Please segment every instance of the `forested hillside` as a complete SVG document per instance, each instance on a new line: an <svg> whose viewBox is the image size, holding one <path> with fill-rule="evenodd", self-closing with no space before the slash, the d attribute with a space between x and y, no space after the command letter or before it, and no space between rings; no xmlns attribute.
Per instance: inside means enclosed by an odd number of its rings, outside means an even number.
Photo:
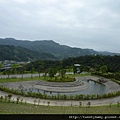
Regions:
<svg viewBox="0 0 120 120"><path fill-rule="evenodd" d="M44 40L40 41L40 40L35 41L31 41L23 40L25 41L19 40L17 40L12 38L8 38L2 39L1 37L0 41L0 45L10 45L23 47L32 51L35 51L40 53L44 53L51 54L60 60L64 58L72 57L76 57L88 55L96 55L94 54L99 55L99 54L106 55L117 55L117 53L103 52L99 52L92 49L88 49L74 48L64 45L60 45L60 44L55 42L52 40Z"/></svg>
<svg viewBox="0 0 120 120"><path fill-rule="evenodd" d="M109 56L96 55L93 55L89 56L83 56L72 58L68 58L63 60L62 64L64 68L68 66L72 66L77 63L78 64L80 64L82 68L87 70L89 71L90 69L95 71L96 70L100 70L101 66L107 66L109 72L120 72L120 56L116 55L115 56L111 56L107 55Z"/></svg>
<svg viewBox="0 0 120 120"><path fill-rule="evenodd" d="M25 48L12 46L13 45L0 45L0 61L8 60L23 61L29 61L29 60L31 61L40 59L41 60L49 60L47 59L52 60L56 60L56 59L53 55L46 53L40 53L36 51L29 50Z"/></svg>

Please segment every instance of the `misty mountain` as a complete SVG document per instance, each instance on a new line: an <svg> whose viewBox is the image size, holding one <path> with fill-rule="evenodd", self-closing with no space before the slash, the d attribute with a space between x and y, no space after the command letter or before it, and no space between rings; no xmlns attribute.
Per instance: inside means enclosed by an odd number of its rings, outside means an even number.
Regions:
<svg viewBox="0 0 120 120"><path fill-rule="evenodd" d="M0 45L12 45L18 47L18 46L21 47L25 48L32 51L36 52L40 54L47 53L45 54L54 55L52 56L59 58L57 59L61 59L69 57L75 57L89 55L93 55L97 54L96 55L100 54L105 55L118 55L118 53L103 52L99 52L92 49L88 49L74 48L64 45L60 45L60 44L55 42L52 40L46 40L38 41L40 40L33 41L23 40L25 41L21 40L17 40L13 38L8 38L2 39L1 37L0 41Z"/></svg>

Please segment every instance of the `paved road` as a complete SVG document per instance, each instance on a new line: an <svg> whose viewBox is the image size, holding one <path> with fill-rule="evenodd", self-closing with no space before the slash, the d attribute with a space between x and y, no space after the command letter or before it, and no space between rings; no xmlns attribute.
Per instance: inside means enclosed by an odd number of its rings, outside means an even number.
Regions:
<svg viewBox="0 0 120 120"><path fill-rule="evenodd" d="M9 78L13 78L13 77L17 78L21 78L22 76L23 75L19 75L15 74L17 75L9 75ZM29 77L31 77L31 74L24 74L23 76L24 78ZM8 78L8 75L0 75L0 78ZM37 74L32 74L33 77L40 76ZM41 73L40 75L42 76L44 74Z"/></svg>

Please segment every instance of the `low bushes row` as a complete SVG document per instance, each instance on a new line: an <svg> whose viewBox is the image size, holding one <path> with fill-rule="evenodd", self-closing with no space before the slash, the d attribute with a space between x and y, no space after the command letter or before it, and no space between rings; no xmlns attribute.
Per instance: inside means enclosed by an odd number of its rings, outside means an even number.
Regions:
<svg viewBox="0 0 120 120"><path fill-rule="evenodd" d="M45 94L40 93L30 92L25 93L24 90L20 90L22 91L18 90L12 89L4 87L5 86L0 86L0 90L3 91L15 94L29 97L33 97L38 98L45 99L60 100L88 100L97 99L108 98L118 96L120 95L120 91L113 92L104 94L86 94L88 95L80 94L75 96L73 95L68 96L64 94L64 95L59 94L59 93L56 95L48 95L44 93Z"/></svg>

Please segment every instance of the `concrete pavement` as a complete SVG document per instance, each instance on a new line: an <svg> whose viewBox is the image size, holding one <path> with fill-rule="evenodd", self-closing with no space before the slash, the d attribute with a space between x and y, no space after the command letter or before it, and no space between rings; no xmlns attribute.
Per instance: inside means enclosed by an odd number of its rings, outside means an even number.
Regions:
<svg viewBox="0 0 120 120"><path fill-rule="evenodd" d="M108 105L111 103L114 104L118 102L119 101L120 103L120 96L117 97L104 99L92 100L77 100L79 101L75 100L52 100L40 99L40 101L39 105L48 105L48 102L50 102L50 106L71 106L72 103L72 106L79 106L79 102L82 102L82 106L86 106L89 101L91 104L91 106L95 106ZM34 104L34 99L35 100L37 101L35 104L38 104L38 102L39 99L28 97L24 97L19 95L16 95L12 94L12 98L11 100L13 100L13 99L16 100L18 96L21 98L19 99L23 98L23 102L25 102L26 100L27 103ZM0 92L0 96L4 96L10 94L2 91L1 91Z"/></svg>

